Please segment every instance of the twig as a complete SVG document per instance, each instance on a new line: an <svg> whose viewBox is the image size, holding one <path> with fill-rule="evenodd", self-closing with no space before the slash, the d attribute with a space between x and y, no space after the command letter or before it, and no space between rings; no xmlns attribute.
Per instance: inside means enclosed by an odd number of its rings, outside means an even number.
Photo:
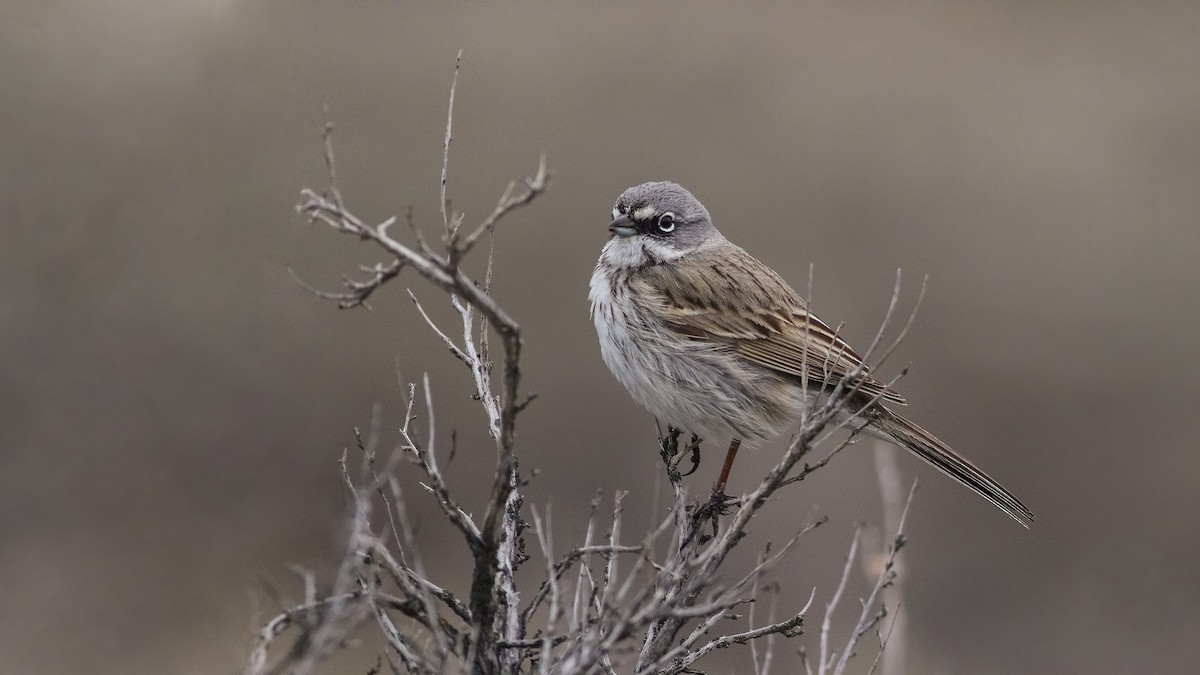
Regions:
<svg viewBox="0 0 1200 675"><path fill-rule="evenodd" d="M905 502L902 489L900 471L897 465L895 449L880 441L875 441L874 454L877 476L880 488L885 532L895 532L899 530ZM907 632L904 617L897 611L894 615L889 628L885 654L882 643L877 659L882 658L882 675L898 675L903 672L907 648ZM894 564L896 575L887 591L893 605L899 608L903 602L904 560L897 558Z"/></svg>
<svg viewBox="0 0 1200 675"><path fill-rule="evenodd" d="M885 654L889 653L888 648L891 643L893 633L896 628L900 615L900 607L898 604L893 614L893 618L886 635L876 632L879 639L879 647L874 660L866 675L871 675L875 672Z"/></svg>
<svg viewBox="0 0 1200 675"><path fill-rule="evenodd" d="M866 601L862 603L862 609L859 619L846 644L836 667L833 671L834 675L842 675L859 639L882 618L882 610L877 614L874 607L882 591L895 577L894 567L896 555L905 543L903 529L918 483L914 481L907 498L892 544L889 548L887 559Z"/></svg>
<svg viewBox="0 0 1200 675"><path fill-rule="evenodd" d="M835 655L829 653L829 641L832 618L844 592L856 556L861 534L861 524L855 528L851 544L839 582L830 600L826 605L824 618L821 629L818 674L825 675Z"/></svg>
<svg viewBox="0 0 1200 675"><path fill-rule="evenodd" d="M456 88L462 57L462 50L460 49L457 56L450 89L446 127L443 145L443 158L441 170L440 191L440 209L447 241L453 236L448 210L447 190L449 158L449 149L452 138L453 112Z"/></svg>

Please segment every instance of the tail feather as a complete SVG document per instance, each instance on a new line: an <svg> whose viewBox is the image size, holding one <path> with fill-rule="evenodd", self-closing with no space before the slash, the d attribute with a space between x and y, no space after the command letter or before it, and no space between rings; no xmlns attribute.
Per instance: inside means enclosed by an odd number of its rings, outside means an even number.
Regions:
<svg viewBox="0 0 1200 675"><path fill-rule="evenodd" d="M892 440L941 471L977 493L1002 510L1028 529L1035 519L1033 513L1015 496L981 470L930 433L903 417L885 409L880 409L884 412L878 421L879 428Z"/></svg>

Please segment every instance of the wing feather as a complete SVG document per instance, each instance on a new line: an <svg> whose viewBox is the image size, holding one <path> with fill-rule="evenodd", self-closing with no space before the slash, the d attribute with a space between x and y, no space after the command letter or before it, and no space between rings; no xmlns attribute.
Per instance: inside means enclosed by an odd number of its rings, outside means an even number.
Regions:
<svg viewBox="0 0 1200 675"><path fill-rule="evenodd" d="M778 373L799 378L807 377L814 386L834 386L861 365L862 359L833 329L809 312L803 300L773 271L740 248L721 247L721 257L701 252L691 255L686 263L645 267L633 282L643 285L641 297L650 297L665 325L687 339L701 338L731 344L734 353L749 362ZM864 369L858 386L865 395L904 405L904 398Z"/></svg>

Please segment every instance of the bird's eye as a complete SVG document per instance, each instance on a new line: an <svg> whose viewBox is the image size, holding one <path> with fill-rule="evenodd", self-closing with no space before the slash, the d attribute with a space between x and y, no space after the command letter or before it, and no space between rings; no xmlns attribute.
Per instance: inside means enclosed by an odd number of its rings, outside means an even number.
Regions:
<svg viewBox="0 0 1200 675"><path fill-rule="evenodd" d="M671 233L676 227L674 214L671 212L665 212L659 216L656 222L656 226L659 231L663 233Z"/></svg>

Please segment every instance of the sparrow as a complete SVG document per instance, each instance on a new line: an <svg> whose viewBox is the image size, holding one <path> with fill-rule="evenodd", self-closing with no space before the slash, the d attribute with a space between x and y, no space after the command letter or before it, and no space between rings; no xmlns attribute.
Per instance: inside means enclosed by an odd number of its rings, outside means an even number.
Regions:
<svg viewBox="0 0 1200 675"><path fill-rule="evenodd" d="M835 331L809 311L807 304L776 272L727 239L716 229L706 208L687 190L673 182L649 182L626 189L613 206L610 232L590 281L589 300L604 362L637 403L668 424L706 439L731 438L731 444L717 489L722 491L740 442L770 439L782 432L796 430L805 412L819 409L839 383L857 372L857 379L846 383L852 391L834 422L846 422L865 433L903 447L988 500L1027 528L1035 516L1017 497L938 438L888 407L906 405L905 399L862 365L862 359Z"/></svg>

